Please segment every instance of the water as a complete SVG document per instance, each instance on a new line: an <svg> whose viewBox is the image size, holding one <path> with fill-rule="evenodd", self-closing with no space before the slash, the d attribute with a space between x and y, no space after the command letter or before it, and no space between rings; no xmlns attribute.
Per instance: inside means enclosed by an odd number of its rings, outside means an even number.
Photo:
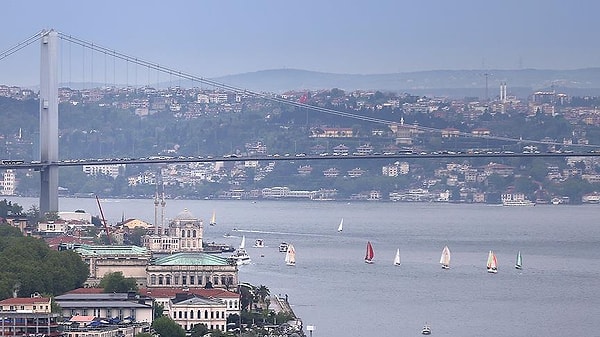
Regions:
<svg viewBox="0 0 600 337"><path fill-rule="evenodd" d="M599 281L600 265L596 252L600 245L600 226L596 223L600 210L597 206L554 206L516 207L406 203L276 202L167 200L166 218L171 218L186 207L206 222L216 209L217 227L205 226L205 239L238 245L242 235L246 235L247 249L253 264L240 267L240 281L267 285L273 294L287 294L295 312L308 325L315 325L314 337L411 336L419 335L422 324L429 323L435 336L596 336L600 313ZM154 222L153 200L102 200L103 211L110 222L119 221L123 215ZM95 199L60 199L62 210L83 209L99 215ZM292 242L296 249L297 266L284 266L284 254L277 249L281 241ZM494 250L498 256L499 272L493 276L485 271L488 250ZM451 269L443 271L438 263L443 245L448 245L452 253ZM368 265L363 262L367 240L373 242L376 264ZM520 271L513 268L518 250L523 253L524 269ZM26 209L38 199L12 198ZM402 265L398 267L391 265L397 248L401 249ZM266 248L251 248L256 238L265 239ZM337 228L343 216L344 232L338 233ZM223 238L224 233L233 234L231 238Z"/></svg>

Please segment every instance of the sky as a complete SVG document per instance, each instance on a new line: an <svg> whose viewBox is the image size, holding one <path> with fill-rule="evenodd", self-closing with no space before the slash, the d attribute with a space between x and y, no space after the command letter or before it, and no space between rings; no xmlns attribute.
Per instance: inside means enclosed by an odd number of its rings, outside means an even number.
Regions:
<svg viewBox="0 0 600 337"><path fill-rule="evenodd" d="M43 29L52 29L122 53L201 77L213 77L272 69L285 68L344 74L374 74L449 69L574 69L600 66L597 14L600 10L600 0L454 0L377 0L373 1L323 0L288 1L280 0L169 0L118 0L86 1L78 0L5 0L0 5L0 54ZM103 81L127 82L133 84L170 79L90 52L66 42L60 42L60 77L62 82ZM0 84L30 86L39 83L39 43L35 43L12 55L0 60Z"/></svg>

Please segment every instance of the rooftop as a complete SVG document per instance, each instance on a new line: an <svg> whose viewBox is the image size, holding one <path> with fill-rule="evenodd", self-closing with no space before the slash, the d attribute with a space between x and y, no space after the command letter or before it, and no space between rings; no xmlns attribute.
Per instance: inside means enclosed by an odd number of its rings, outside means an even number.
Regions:
<svg viewBox="0 0 600 337"><path fill-rule="evenodd" d="M178 253L159 258L150 263L153 265L162 266L166 266L173 265L171 266L190 265L217 266L226 266L230 265L227 259L213 254L199 253Z"/></svg>
<svg viewBox="0 0 600 337"><path fill-rule="evenodd" d="M83 245L75 251L85 256L113 255L149 255L150 253L147 248L143 247L135 246L120 246L98 245Z"/></svg>

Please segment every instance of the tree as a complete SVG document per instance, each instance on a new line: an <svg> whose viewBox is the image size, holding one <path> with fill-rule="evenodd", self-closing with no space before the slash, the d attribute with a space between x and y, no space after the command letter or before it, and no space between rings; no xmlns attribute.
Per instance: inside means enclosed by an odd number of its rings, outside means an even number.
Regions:
<svg viewBox="0 0 600 337"><path fill-rule="evenodd" d="M259 298L261 303L265 303L265 299L270 295L270 290L264 285L260 285L256 290L256 294L257 294Z"/></svg>
<svg viewBox="0 0 600 337"><path fill-rule="evenodd" d="M126 292L133 291L137 292L138 290L135 278L125 278L122 272L115 272L104 275L99 285L105 293L121 292Z"/></svg>
<svg viewBox="0 0 600 337"><path fill-rule="evenodd" d="M163 304L159 304L156 302L154 302L153 305L153 309L154 315L153 313L153 318L156 319L163 316L164 309L164 305Z"/></svg>
<svg viewBox="0 0 600 337"><path fill-rule="evenodd" d="M196 324L192 327L191 332L191 337L201 337L205 335L209 332L209 330L206 324L200 323L201 324Z"/></svg>
<svg viewBox="0 0 600 337"><path fill-rule="evenodd" d="M0 218L5 218L9 215L20 215L22 212L22 206L18 205L19 204L14 204L10 201L8 201L5 199L0 201Z"/></svg>
<svg viewBox="0 0 600 337"><path fill-rule="evenodd" d="M172 319L166 316L162 316L154 320L152 324L152 327L160 337L185 337L186 334L184 329L180 326Z"/></svg>
<svg viewBox="0 0 600 337"><path fill-rule="evenodd" d="M16 292L20 296L28 296L36 292L53 295L57 295L82 286L88 276L89 268L75 251L52 251L43 240L31 237L23 237L18 229L7 226L0 226L0 298L9 298Z"/></svg>

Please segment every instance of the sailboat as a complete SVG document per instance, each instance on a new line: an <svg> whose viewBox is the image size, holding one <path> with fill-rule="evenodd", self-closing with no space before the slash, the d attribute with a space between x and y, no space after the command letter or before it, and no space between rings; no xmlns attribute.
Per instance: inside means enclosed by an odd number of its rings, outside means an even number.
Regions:
<svg viewBox="0 0 600 337"><path fill-rule="evenodd" d="M373 262L374 255L374 251L372 245L370 241L368 241L367 244L365 259L365 263L372 264Z"/></svg>
<svg viewBox="0 0 600 337"><path fill-rule="evenodd" d="M490 273L497 273L497 260L496 256L494 252L490 250L488 255L487 266L487 271Z"/></svg>
<svg viewBox="0 0 600 337"><path fill-rule="evenodd" d="M240 244L239 247L229 258L233 262L238 265L242 265L249 264L251 261L250 257L247 253L245 249L245 236L243 236Z"/></svg>
<svg viewBox="0 0 600 337"><path fill-rule="evenodd" d="M211 226L215 226L216 224L216 213L214 210L209 224Z"/></svg>
<svg viewBox="0 0 600 337"><path fill-rule="evenodd" d="M398 248L393 262L393 264L396 266L400 266L401 262L400 257L400 251Z"/></svg>
<svg viewBox="0 0 600 337"><path fill-rule="evenodd" d="M343 230L343 218L342 218L339 225L337 230L338 232L342 232Z"/></svg>
<svg viewBox="0 0 600 337"><path fill-rule="evenodd" d="M448 246L445 246L443 249L440 260L440 263L442 267L442 269L449 269L450 267L450 263L451 255Z"/></svg>
<svg viewBox="0 0 600 337"><path fill-rule="evenodd" d="M519 250L517 256L516 261L515 268L520 270L521 268L522 270L522 256L520 251Z"/></svg>
<svg viewBox="0 0 600 337"><path fill-rule="evenodd" d="M288 244L287 250L285 258L286 265L291 266L295 266L296 263L295 250L294 246L292 244Z"/></svg>

